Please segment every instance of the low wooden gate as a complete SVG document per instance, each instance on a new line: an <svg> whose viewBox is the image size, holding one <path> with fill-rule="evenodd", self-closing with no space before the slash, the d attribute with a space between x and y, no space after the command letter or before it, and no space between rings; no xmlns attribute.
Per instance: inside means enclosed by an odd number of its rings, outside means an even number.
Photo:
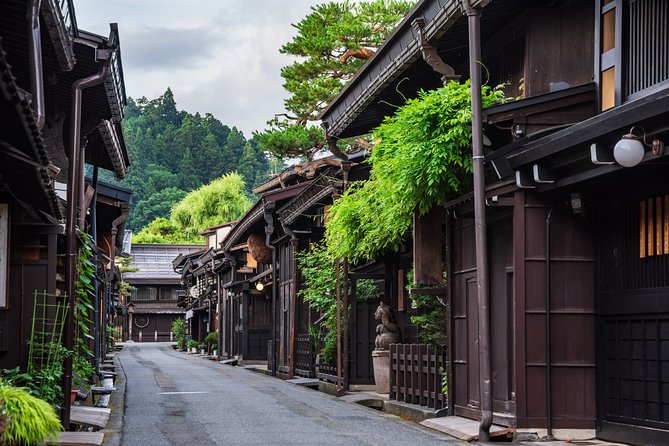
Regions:
<svg viewBox="0 0 669 446"><path fill-rule="evenodd" d="M316 377L315 368L315 354L312 347L312 337L308 334L301 334L296 336L296 341L295 374L301 376L311 378Z"/></svg>
<svg viewBox="0 0 669 446"><path fill-rule="evenodd" d="M390 389L390 399L428 407L436 409L441 409L447 406L446 396L442 392L442 370L447 370L446 356L443 349L425 344L392 344L390 348L391 376Z"/></svg>

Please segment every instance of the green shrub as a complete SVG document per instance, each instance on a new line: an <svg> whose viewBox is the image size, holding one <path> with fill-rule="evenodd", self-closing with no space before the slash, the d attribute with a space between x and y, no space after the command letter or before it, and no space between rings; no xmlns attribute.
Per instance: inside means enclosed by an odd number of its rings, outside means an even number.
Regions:
<svg viewBox="0 0 669 446"><path fill-rule="evenodd" d="M42 442L49 436L63 430L55 411L48 403L33 396L25 389L2 384L0 388L0 402L3 406L2 413L5 428L0 437L2 444L13 445L21 444L32 445Z"/></svg>
<svg viewBox="0 0 669 446"><path fill-rule="evenodd" d="M192 339L187 342L186 346L188 349L197 348L198 348L198 341Z"/></svg>
<svg viewBox="0 0 669 446"><path fill-rule="evenodd" d="M184 318L176 318L172 323L172 332L177 342L177 348L181 350L185 347L186 330Z"/></svg>

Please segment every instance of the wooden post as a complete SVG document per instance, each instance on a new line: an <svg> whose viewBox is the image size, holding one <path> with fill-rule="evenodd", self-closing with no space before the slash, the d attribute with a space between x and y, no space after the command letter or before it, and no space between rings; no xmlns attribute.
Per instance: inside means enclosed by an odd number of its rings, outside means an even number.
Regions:
<svg viewBox="0 0 669 446"><path fill-rule="evenodd" d="M292 263L292 281L290 305L291 314L290 329L290 361L289 378L293 378L295 373L295 356L296 350L295 346L296 336L297 299L298 271L297 258L298 240L295 236L291 240L291 245L293 250Z"/></svg>
<svg viewBox="0 0 669 446"><path fill-rule="evenodd" d="M443 209L439 206L434 206L430 211L422 216L418 214L418 210L414 211L414 233L413 248L414 270L414 283L425 285L439 285L442 281L442 232L441 227L443 216Z"/></svg>
<svg viewBox="0 0 669 446"><path fill-rule="evenodd" d="M342 367L341 355L342 351L341 334L341 314L340 273L341 267L339 258L336 261L336 324L337 346L337 390L339 391L342 387L342 372L341 365Z"/></svg>

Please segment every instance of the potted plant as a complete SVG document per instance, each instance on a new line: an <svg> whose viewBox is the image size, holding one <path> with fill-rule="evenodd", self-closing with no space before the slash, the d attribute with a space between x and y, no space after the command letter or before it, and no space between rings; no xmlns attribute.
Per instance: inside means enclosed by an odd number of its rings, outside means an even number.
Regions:
<svg viewBox="0 0 669 446"><path fill-rule="evenodd" d="M205 341L208 345L208 350L210 354L216 355L217 344L218 340L218 333L216 332L209 332L205 338Z"/></svg>
<svg viewBox="0 0 669 446"><path fill-rule="evenodd" d="M50 404L31 395L26 389L0 383L0 425L2 429L0 433L0 444L41 444L48 437L62 430L62 427L54 409Z"/></svg>
<svg viewBox="0 0 669 446"><path fill-rule="evenodd" d="M198 343L196 340L192 339L188 341L186 346L188 350L192 353L197 353Z"/></svg>

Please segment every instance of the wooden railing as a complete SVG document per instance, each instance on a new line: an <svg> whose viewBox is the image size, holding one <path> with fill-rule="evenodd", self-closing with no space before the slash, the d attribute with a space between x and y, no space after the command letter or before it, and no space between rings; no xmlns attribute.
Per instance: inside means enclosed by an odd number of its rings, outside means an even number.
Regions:
<svg viewBox="0 0 669 446"><path fill-rule="evenodd" d="M317 371L317 377L322 380L333 383L337 383L337 366L335 365L319 364Z"/></svg>
<svg viewBox="0 0 669 446"><path fill-rule="evenodd" d="M315 369L315 353L312 347L312 337L308 334L301 334L296 336L295 367L295 374L301 376L312 378L316 376Z"/></svg>
<svg viewBox="0 0 669 446"><path fill-rule="evenodd" d="M390 387L390 399L428 407L438 409L446 407L446 399L442 391L442 371L447 369L446 358L443 349L425 344L392 344L390 348L391 378Z"/></svg>

